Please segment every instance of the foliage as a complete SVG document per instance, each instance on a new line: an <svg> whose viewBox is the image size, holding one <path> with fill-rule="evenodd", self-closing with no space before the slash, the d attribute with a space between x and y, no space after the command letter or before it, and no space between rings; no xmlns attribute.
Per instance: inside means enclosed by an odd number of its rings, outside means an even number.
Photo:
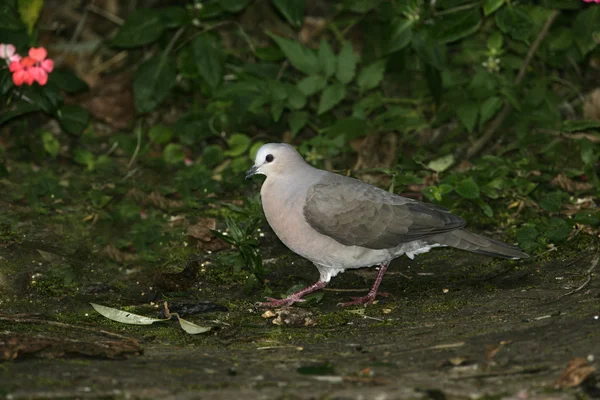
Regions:
<svg viewBox="0 0 600 400"><path fill-rule="evenodd" d="M243 173L260 145L267 141L293 141L309 162L324 168L347 167L353 154L351 144L392 132L404 153L383 169L395 192L420 190L425 198L467 215L474 225L506 226L524 248L532 250L567 239L575 223L597 229L600 218L596 209L580 209L566 215L565 206L578 206L578 199L597 196L599 190L600 123L582 112L582 90L595 73L588 66L598 54L600 6L568 0L529 2L451 0L434 2L423 0L379 1L339 0L326 7L323 28L312 28L303 20L310 7L304 0L275 0L264 2L209 0L165 7L143 8L131 12L102 48L111 55L126 50L137 123L136 128L101 136L89 123L89 111L69 99L88 88L86 83L65 69L52 72L48 85L14 89L7 69L0 69L1 125L9 126L14 158L55 166L66 160L91 176L132 173L134 165L164 178L117 183L115 187L90 192L89 205L100 220L122 226L124 234L117 242L118 249L148 250L174 236L164 226L159 205L181 203L180 207L204 209L211 196L243 191ZM35 24L41 10L40 1L8 1L0 10L0 43L14 43L21 52L37 41L40 31ZM55 207L49 199L67 199L68 190L49 169L11 193L11 201L23 201L44 212ZM242 262L258 277L264 272L253 237L257 219L246 221L227 220L229 234L221 237L238 248ZM147 193L155 193L166 202L143 206L125 195L132 187ZM42 113L58 120L61 131L32 128L26 123ZM483 149L490 154L464 161L472 146L492 131ZM270 22L259 29L246 18L257 13ZM178 110L175 119L160 118L171 105ZM552 184L561 173L570 181L562 185Z"/></svg>

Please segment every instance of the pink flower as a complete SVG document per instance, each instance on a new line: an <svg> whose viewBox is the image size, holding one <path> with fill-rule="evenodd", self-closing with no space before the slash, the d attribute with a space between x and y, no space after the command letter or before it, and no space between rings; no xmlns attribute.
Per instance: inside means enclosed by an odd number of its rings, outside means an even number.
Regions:
<svg viewBox="0 0 600 400"><path fill-rule="evenodd" d="M47 58L47 52L45 48L41 47L39 48L31 48L29 51L29 55L17 61L12 61L9 66L10 71L13 73L13 82L18 86L23 84L32 85L34 81L43 86L48 82L48 73L52 72L54 65L53 60Z"/></svg>
<svg viewBox="0 0 600 400"><path fill-rule="evenodd" d="M14 45L10 44L2 44L4 43L0 44L0 57L1 59L5 59L8 63L15 61L19 61L22 57L20 55L16 54L16 50Z"/></svg>
<svg viewBox="0 0 600 400"><path fill-rule="evenodd" d="M600 0L583 0L584 2L589 3L593 2L596 3L600 3Z"/></svg>

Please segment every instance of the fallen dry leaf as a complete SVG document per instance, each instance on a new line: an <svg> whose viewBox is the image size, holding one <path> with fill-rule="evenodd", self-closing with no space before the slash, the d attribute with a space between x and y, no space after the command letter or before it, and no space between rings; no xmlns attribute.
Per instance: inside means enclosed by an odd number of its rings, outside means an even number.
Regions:
<svg viewBox="0 0 600 400"><path fill-rule="evenodd" d="M595 367L589 364L586 359L579 357L571 359L567 367L556 381L554 385L554 389L571 388L578 386L583 382L590 377L591 374L595 371Z"/></svg>
<svg viewBox="0 0 600 400"><path fill-rule="evenodd" d="M315 326L316 324L313 313L307 310L302 309L298 308L283 308L275 311L275 313L277 316L272 322L273 324L278 325L285 325L297 327L302 327Z"/></svg>
<svg viewBox="0 0 600 400"><path fill-rule="evenodd" d="M214 236L211 231L212 230L216 229L216 220L212 218L200 218L197 223L189 226L186 233L192 238L198 240L197 247L200 249L214 251L220 251L231 246L221 239Z"/></svg>
<svg viewBox="0 0 600 400"><path fill-rule="evenodd" d="M566 191L571 193L576 192L584 192L593 189L594 185L589 182L577 182L568 177L565 173L561 173L550 181L551 185L558 187Z"/></svg>

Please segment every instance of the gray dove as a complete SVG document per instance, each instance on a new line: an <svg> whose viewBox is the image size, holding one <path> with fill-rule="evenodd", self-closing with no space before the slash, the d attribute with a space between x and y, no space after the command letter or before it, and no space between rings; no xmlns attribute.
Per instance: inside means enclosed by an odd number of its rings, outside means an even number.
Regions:
<svg viewBox="0 0 600 400"><path fill-rule="evenodd" d="M399 196L366 183L359 180L315 168L308 164L293 147L287 144L270 143L262 146L257 153L254 166L246 172L246 179L258 173L267 175L261 189L261 200L266 219L279 239L291 250L314 263L321 276L317 282L282 299L269 298L257 306L270 307L284 306L303 301L302 297L325 287L331 279L344 270L379 265L379 270L374 284L366 296L356 298L342 305L357 305L373 302L390 261L404 254L411 259L436 247L448 246L486 255L513 259L528 258L527 254L510 245L472 233L464 229L466 221L441 207Z"/></svg>

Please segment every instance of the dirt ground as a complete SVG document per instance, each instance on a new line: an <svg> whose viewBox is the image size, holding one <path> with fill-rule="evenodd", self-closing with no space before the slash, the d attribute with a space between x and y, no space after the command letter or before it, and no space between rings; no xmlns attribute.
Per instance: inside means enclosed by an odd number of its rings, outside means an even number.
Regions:
<svg viewBox="0 0 600 400"><path fill-rule="evenodd" d="M600 357L600 281L597 276L598 250L592 238L582 238L567 257L559 250L521 261L502 261L444 248L418 257L413 261L404 258L394 261L380 288L389 295L370 307L343 309L336 304L368 288L375 276L374 268L345 273L336 278L320 302L303 307L294 307L275 324L251 306L260 294L243 294L236 285L206 284L203 299L227 306L230 310L186 317L197 323L216 325L211 332L194 336L184 333L174 322L152 327L117 324L94 313L88 301L126 307L132 298L112 290L88 290L75 296L35 297L21 281L3 275L5 290L13 285L13 295L0 302L0 356L13 361L0 362L0 396L7 399L61 399L66 398L139 399L456 399L586 399L600 396L600 384L592 370ZM294 263L278 260L270 281L285 291L291 278L307 282L317 278L316 269L296 257L288 256ZM0 247L0 259L4 266L38 257L29 244L12 244ZM579 356L584 364L559 379L571 360ZM155 316L150 308L137 308L137 313ZM287 251L277 246L274 251Z"/></svg>

